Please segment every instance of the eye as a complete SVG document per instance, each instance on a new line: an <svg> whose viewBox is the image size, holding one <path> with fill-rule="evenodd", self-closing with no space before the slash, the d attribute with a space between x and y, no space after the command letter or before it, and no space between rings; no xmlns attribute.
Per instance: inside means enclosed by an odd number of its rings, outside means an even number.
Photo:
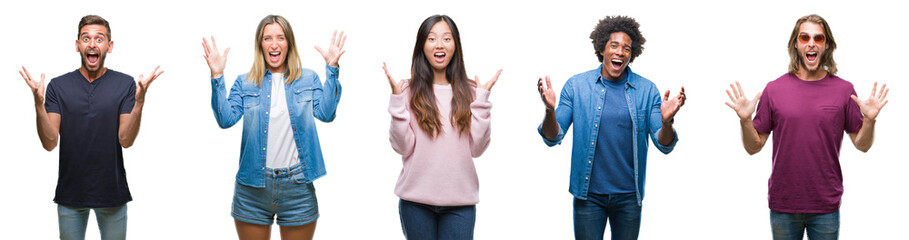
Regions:
<svg viewBox="0 0 909 240"><path fill-rule="evenodd" d="M101 37L97 38L96 37L96 41L99 43L103 42L103 38L99 38Z"/></svg>
<svg viewBox="0 0 909 240"><path fill-rule="evenodd" d="M449 42L453 39L449 38L445 38L444 40L445 42Z"/></svg>
<svg viewBox="0 0 909 240"><path fill-rule="evenodd" d="M623 51L630 52L631 52L632 49L627 47L623 49L625 50Z"/></svg>
<svg viewBox="0 0 909 240"><path fill-rule="evenodd" d="M90 38L86 37L83 37L82 40L83 42L87 42L90 41Z"/></svg>

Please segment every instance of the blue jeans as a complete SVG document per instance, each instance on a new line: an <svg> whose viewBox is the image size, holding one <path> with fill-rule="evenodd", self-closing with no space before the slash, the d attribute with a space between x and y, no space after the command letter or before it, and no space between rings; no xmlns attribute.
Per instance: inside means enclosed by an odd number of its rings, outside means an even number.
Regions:
<svg viewBox="0 0 909 240"><path fill-rule="evenodd" d="M406 239L417 240L425 240L436 239L440 240L447 239L458 240L473 239L473 235L476 217L476 209L475 205L463 206L435 206L413 202L401 199L399 205L399 211L402 228Z"/></svg>
<svg viewBox="0 0 909 240"><path fill-rule="evenodd" d="M773 237L774 240L802 240L806 229L809 240L833 240L838 239L839 222L839 211L831 213L789 213L779 212L771 210L770 215Z"/></svg>
<svg viewBox="0 0 909 240"><path fill-rule="evenodd" d="M613 240L624 239L634 240L638 238L640 228L642 209L638 204L635 193L613 194L608 195L589 193L588 200L574 199L574 230L576 239L594 239L599 240L604 239L605 227L610 221L611 236Z"/></svg>
<svg viewBox="0 0 909 240"><path fill-rule="evenodd" d="M71 207L58 204L58 218L60 237L61 240L84 240L88 221L89 211L94 209L97 220L97 224L99 228L102 240L122 239L126 239L127 213L127 208L126 204L120 206L104 208L93 208Z"/></svg>

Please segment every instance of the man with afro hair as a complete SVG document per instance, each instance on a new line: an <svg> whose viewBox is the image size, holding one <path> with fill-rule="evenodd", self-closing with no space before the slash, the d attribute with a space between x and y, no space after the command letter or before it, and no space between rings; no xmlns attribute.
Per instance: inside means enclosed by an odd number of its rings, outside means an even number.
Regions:
<svg viewBox="0 0 909 240"><path fill-rule="evenodd" d="M685 101L684 87L676 97L669 98L669 90L661 96L654 83L632 71L628 65L642 53L645 39L641 34L638 23L632 18L624 16L609 16L599 21L590 36L597 57L601 64L595 69L575 75L568 79L562 89L558 106L549 76L538 79L538 90L546 108L545 117L538 130L547 146L559 145L570 125L574 123L569 192L574 196L574 230L576 239L603 239L607 221L610 225L612 239L637 239L640 227L649 135L655 146L664 154L671 153L678 140L673 124L674 117Z"/></svg>

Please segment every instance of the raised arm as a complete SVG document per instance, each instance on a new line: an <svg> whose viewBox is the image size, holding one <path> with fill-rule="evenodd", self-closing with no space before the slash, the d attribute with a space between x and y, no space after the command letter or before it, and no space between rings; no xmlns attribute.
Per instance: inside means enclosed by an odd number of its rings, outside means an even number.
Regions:
<svg viewBox="0 0 909 240"><path fill-rule="evenodd" d="M552 88L551 81L549 76L545 76L545 83L543 78L538 79L538 90L545 107L544 119L541 125L541 132L543 137L548 140L551 140L556 138L560 131L555 113L556 101L556 97Z"/></svg>
<svg viewBox="0 0 909 240"><path fill-rule="evenodd" d="M755 111L758 100L762 97L762 92L759 92L754 98L749 100L744 96L744 92L739 82L736 82L735 85L730 84L731 90L725 90L731 101L725 104L735 111L739 117L742 131L742 139L745 150L751 155L755 154L761 150L769 137L769 133L760 133L755 128L752 119L752 115Z"/></svg>
<svg viewBox="0 0 909 240"><path fill-rule="evenodd" d="M857 95L851 95L852 100L858 105L859 109L863 115L863 121L862 126L858 132L848 134L857 149L863 152L867 152L871 147L873 143L874 130L874 126L876 122L876 118L883 107L890 101L885 99L889 91L885 83L879 91L877 91L877 83L876 81L868 99L863 101L858 99Z"/></svg>
<svg viewBox="0 0 909 240"><path fill-rule="evenodd" d="M338 62L341 56L347 51L342 49L347 39L343 31L339 33L335 30L329 46L326 51L317 46L313 47L323 56L326 62L326 80L324 84L318 80L318 75L315 78L314 86L321 86L313 94L313 113L316 118L324 122L332 122L336 115L337 106L340 100L341 92L341 85L338 80L339 74L339 66Z"/></svg>
<svg viewBox="0 0 909 240"><path fill-rule="evenodd" d="M231 89L230 95L228 95L223 74L226 65L226 61L230 48L225 49L222 55L219 51L214 38L211 36L211 45L204 37L202 43L204 51L204 57L210 69L211 74L212 94L212 107L215 118L221 128L227 128L232 126L238 122L243 113L242 100L240 94L240 78L237 79Z"/></svg>
<svg viewBox="0 0 909 240"><path fill-rule="evenodd" d="M44 149L51 152L57 145L57 141L59 136L59 131L61 116L59 113L47 113L44 103L45 99L45 74L40 75L40 81L35 81L25 67L23 66L21 71L18 71L32 91L34 99L36 114L36 122L38 135Z"/></svg>
<svg viewBox="0 0 909 240"><path fill-rule="evenodd" d="M135 103L130 113L120 115L119 129L118 133L120 145L124 148L128 148L132 146L138 134L140 128L142 112L144 105L146 92L152 82L164 72L159 70L160 66L156 66L154 70L146 77L140 74L135 93Z"/></svg>
<svg viewBox="0 0 909 240"><path fill-rule="evenodd" d="M495 84L502 71L500 68L492 79L484 83L481 83L478 76L475 76L474 80L477 84L476 93L476 97L470 107L472 117L471 122L470 131L471 137L470 141L471 155L475 158L481 156L485 151L490 143L491 131L490 127L491 123L491 117L490 112L492 105L488 100L491 89Z"/></svg>
<svg viewBox="0 0 909 240"><path fill-rule="evenodd" d="M401 80L396 81L388 71L387 66L383 61L383 69L386 75L392 90L388 110L391 115L391 124L389 132L390 136L389 139L393 149L403 156L407 156L413 153L415 142L414 130L410 127L411 114L407 105L406 97L403 93L404 89L405 81Z"/></svg>

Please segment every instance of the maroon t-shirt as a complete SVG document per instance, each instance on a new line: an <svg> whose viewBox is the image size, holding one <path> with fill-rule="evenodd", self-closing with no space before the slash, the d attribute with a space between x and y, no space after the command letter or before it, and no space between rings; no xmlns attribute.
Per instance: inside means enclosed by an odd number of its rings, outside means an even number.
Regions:
<svg viewBox="0 0 909 240"><path fill-rule="evenodd" d="M819 81L804 81L791 74L786 74L773 81L768 83L758 104L753 123L759 133L773 133L772 171L769 181L769 206L771 210L790 213L829 213L838 211L843 191L842 173L839 161L839 152L845 131L851 133L858 132L862 126L863 118L858 106L849 96L856 94L852 84L830 73Z"/></svg>

